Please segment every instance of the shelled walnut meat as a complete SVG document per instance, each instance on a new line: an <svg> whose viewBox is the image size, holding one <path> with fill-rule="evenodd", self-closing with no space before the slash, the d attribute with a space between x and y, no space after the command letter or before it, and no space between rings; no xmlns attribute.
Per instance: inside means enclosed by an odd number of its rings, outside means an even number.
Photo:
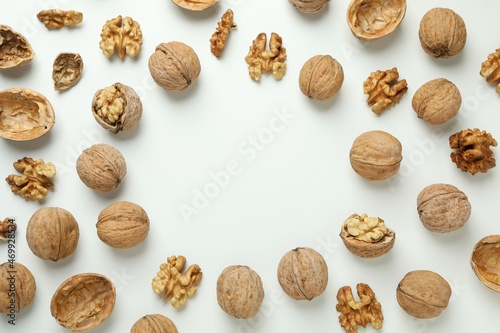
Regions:
<svg viewBox="0 0 500 333"><path fill-rule="evenodd" d="M495 52L488 55L488 59L484 62L483 62L481 66L480 75L486 79L488 83L497 83L496 92L500 94L500 48L495 51Z"/></svg>
<svg viewBox="0 0 500 333"><path fill-rule="evenodd" d="M321 10L322 10L329 0L287 0L296 8L301 12L306 13L315 13Z"/></svg>
<svg viewBox="0 0 500 333"><path fill-rule="evenodd" d="M74 332L81 332L89 330L99 325L106 320L113 310L116 298L116 292L113 283L104 275L92 273L85 273L73 276L62 283L53 295L50 306L51 314L60 325Z"/></svg>
<svg viewBox="0 0 500 333"><path fill-rule="evenodd" d="M33 58L35 54L29 42L25 37L8 26L4 25L0 25L0 69L5 69L23 66L29 63Z"/></svg>
<svg viewBox="0 0 500 333"><path fill-rule="evenodd" d="M338 93L342 86L344 79L344 74L343 69L340 63L329 55L318 55L309 59L303 66L300 72L299 81L299 86L302 93L313 100L322 101L326 101L331 99Z"/></svg>
<svg viewBox="0 0 500 333"><path fill-rule="evenodd" d="M53 107L47 98L41 94L28 88L10 88L0 92L0 137L10 140L17 141L26 141L38 138L49 132L55 122L55 115Z"/></svg>
<svg viewBox="0 0 500 333"><path fill-rule="evenodd" d="M52 76L54 83L54 90L64 90L69 88L77 83L80 79L82 74L83 68L83 61L81 57L78 53L71 53L65 52L59 54L54 61L53 65L53 69Z"/></svg>
<svg viewBox="0 0 500 333"><path fill-rule="evenodd" d="M97 122L104 128L115 134L121 131L125 131L133 129L139 122L142 116L143 107L140 99L134 89L121 83L115 83L114 85L98 90L93 97L92 106L92 113Z"/></svg>
<svg viewBox="0 0 500 333"><path fill-rule="evenodd" d="M260 33L253 42L245 59L248 64L249 74L253 81L260 81L262 73L263 72L267 73L272 72L274 78L279 80L286 74L286 63L284 63L287 57L286 50L282 45L282 39L278 34L273 32L269 41L269 50L266 50L267 36L265 33Z"/></svg>
<svg viewBox="0 0 500 333"><path fill-rule="evenodd" d="M422 119L430 125L436 125L443 124L457 115L461 105L462 99L459 89L451 82L443 78L438 78L430 81L421 86L416 92L412 100L412 108L417 113L418 117Z"/></svg>
<svg viewBox="0 0 500 333"><path fill-rule="evenodd" d="M172 0L172 2L182 8L193 11L201 11L206 9L216 4L219 0Z"/></svg>
<svg viewBox="0 0 500 333"><path fill-rule="evenodd" d="M17 313L30 305L34 299L36 291L36 285L35 280L31 272L23 265L17 262L6 262L0 265L0 313L6 314ZM13 294L12 290L16 291Z"/></svg>
<svg viewBox="0 0 500 333"><path fill-rule="evenodd" d="M397 81L399 77L399 74L397 68L392 68L392 69L384 71L377 70L376 72L372 72L367 80L363 84L363 90L365 94L369 94L367 101L368 106L373 104L372 111L377 115L381 114L387 109L400 102L401 97L408 91L406 80Z"/></svg>
<svg viewBox="0 0 500 333"><path fill-rule="evenodd" d="M484 285L493 290L500 293L500 235L492 235L483 238L475 245L470 259L471 267L479 279Z"/></svg>
<svg viewBox="0 0 500 333"><path fill-rule="evenodd" d="M147 315L141 318L135 323L131 329L130 333L179 333L174 323L168 318L162 315L158 314L154 314L152 315Z"/></svg>
<svg viewBox="0 0 500 333"><path fill-rule="evenodd" d="M65 26L72 26L81 23L83 19L83 13L73 10L69 10L67 11L59 9L50 9L41 11L37 14L37 18L49 29L54 28L59 29Z"/></svg>
<svg viewBox="0 0 500 333"><path fill-rule="evenodd" d="M109 58L114 54L115 48L120 59L123 60L126 54L132 57L134 57L138 55L141 49L142 41L142 33L139 24L130 17L122 18L121 14L119 16L106 22L102 29L101 38L99 45L105 56Z"/></svg>
<svg viewBox="0 0 500 333"><path fill-rule="evenodd" d="M17 226L14 221L15 220L7 218L2 221L4 222L0 221L0 240L7 241L10 233L14 233L17 228Z"/></svg>
<svg viewBox="0 0 500 333"><path fill-rule="evenodd" d="M336 306L336 310L340 312L339 321L341 325L347 333L358 333L357 325L361 326L365 328L368 323L370 323L373 329L378 330L382 328L384 318L382 312L380 303L376 300L374 291L366 284L360 283L357 286L357 293L360 298L360 301L355 301L350 286L345 286L340 288L337 294L337 299L339 303Z"/></svg>
<svg viewBox="0 0 500 333"><path fill-rule="evenodd" d="M22 173L22 176L12 174L7 177L6 180L11 187L12 192L21 196L22 198L36 200L41 200L45 198L48 193L48 190L52 190L56 187L51 179L56 175L56 167L50 162L46 164L42 159L35 161L30 158L24 157L13 164L15 169L20 173Z"/></svg>
<svg viewBox="0 0 500 333"><path fill-rule="evenodd" d="M468 172L474 175L478 172L484 173L496 166L496 163L493 152L490 147L497 147L497 142L490 134L485 131L481 131L478 129L467 129L456 133L450 136L449 141L450 147L456 151L451 153L451 160L464 172Z"/></svg>
<svg viewBox="0 0 500 333"><path fill-rule="evenodd" d="M211 46L211 52L218 58L221 56L227 42L228 37L231 31L236 29L237 27L233 20L234 14L232 10L228 9L223 15L216 29L210 40Z"/></svg>

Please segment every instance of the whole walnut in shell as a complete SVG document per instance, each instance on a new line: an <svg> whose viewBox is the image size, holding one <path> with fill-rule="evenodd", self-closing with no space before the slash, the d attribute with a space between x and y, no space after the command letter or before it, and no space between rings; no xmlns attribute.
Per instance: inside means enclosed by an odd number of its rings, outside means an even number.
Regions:
<svg viewBox="0 0 500 333"><path fill-rule="evenodd" d="M8 314L17 313L30 305L35 297L36 289L35 279L30 271L22 264L15 262L14 263L6 262L0 265L0 313ZM15 293L12 293L12 282L14 285ZM13 272L14 270L14 278L12 278Z"/></svg>
<svg viewBox="0 0 500 333"><path fill-rule="evenodd" d="M322 294L327 287L328 279L328 270L327 265L323 257L316 251L310 248L300 248L300 247L286 253L280 261L277 274L280 285L287 295L296 300L310 300Z"/></svg>
<svg viewBox="0 0 500 333"><path fill-rule="evenodd" d="M228 314L238 319L246 319L254 317L258 312L263 301L264 295L264 291L262 282L260 276L254 271L247 266L233 265L224 269L217 280L217 301L222 310Z"/></svg>
<svg viewBox="0 0 500 333"><path fill-rule="evenodd" d="M141 318L135 323L131 329L130 333L179 333L174 323L168 318L162 315L158 314L154 314L152 315L147 315Z"/></svg>
<svg viewBox="0 0 500 333"><path fill-rule="evenodd" d="M466 43L467 33L465 24L463 20L460 16L450 9L444 8L434 8L426 13L420 22L419 35L420 42L422 47L426 53L436 58L449 58L461 52Z"/></svg>
<svg viewBox="0 0 500 333"><path fill-rule="evenodd" d="M196 82L201 70L201 65L197 55L193 49L182 42L173 41L169 43L163 43L157 46L155 52L150 56L148 65L151 74L155 82L161 87L167 90L181 91L186 89Z"/></svg>
<svg viewBox="0 0 500 333"><path fill-rule="evenodd" d="M376 130L363 133L357 137L354 142L350 151L350 163L355 172L364 178L371 181L387 179L395 174L399 170L402 157L402 146L398 139L390 134L383 131Z"/></svg>
<svg viewBox="0 0 500 333"><path fill-rule="evenodd" d="M31 218L28 224L26 232L26 237L28 245L34 254L41 259L56 261L66 258L74 252L77 246L79 237L79 228L75 219L71 213L64 209L55 207L44 207L37 210Z"/></svg>
<svg viewBox="0 0 500 333"><path fill-rule="evenodd" d="M305 63L300 72L299 81L300 90L305 95L312 99L320 101L327 101L336 95L341 88L344 80L344 75L342 67L338 61L328 55L318 55L311 58Z"/></svg>
<svg viewBox="0 0 500 333"><path fill-rule="evenodd" d="M434 125L442 124L456 116L458 114L462 100L460 92L456 86L451 82L443 78L439 78L428 82L421 86L416 92L412 100L412 107L419 117L429 124Z"/></svg>
<svg viewBox="0 0 500 333"><path fill-rule="evenodd" d="M13 30L8 26L4 25L0 25L0 69L4 69L23 66L29 63L33 58L35 54L30 44L25 37Z"/></svg>
<svg viewBox="0 0 500 333"><path fill-rule="evenodd" d="M331 0L288 0L292 5L300 11L304 13L314 13L319 11L324 8L324 7L327 3L327 2Z"/></svg>
<svg viewBox="0 0 500 333"><path fill-rule="evenodd" d="M193 11L201 11L206 9L216 4L219 0L172 0L172 2L182 8Z"/></svg>
<svg viewBox="0 0 500 333"><path fill-rule="evenodd" d="M130 202L123 201L111 205L104 209L99 215L97 225L96 223L98 237L106 244L114 248L122 249L137 246L145 240L149 231L149 219L147 214L141 206Z"/></svg>
<svg viewBox="0 0 500 333"><path fill-rule="evenodd" d="M83 183L91 189L107 192L113 190L122 182L126 172L126 164L123 155L115 148L106 144L96 144L87 149L86 148L78 158L76 166L78 174Z"/></svg>
<svg viewBox="0 0 500 333"><path fill-rule="evenodd" d="M480 281L489 288L500 293L500 235L492 235L483 238L475 245L470 260L471 266Z"/></svg>

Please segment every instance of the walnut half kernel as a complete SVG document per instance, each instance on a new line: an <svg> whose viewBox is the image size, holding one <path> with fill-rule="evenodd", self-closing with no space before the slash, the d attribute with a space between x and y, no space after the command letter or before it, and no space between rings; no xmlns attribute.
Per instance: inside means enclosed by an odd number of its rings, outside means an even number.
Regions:
<svg viewBox="0 0 500 333"><path fill-rule="evenodd" d="M263 72L267 73L272 72L275 79L279 80L286 74L286 64L283 62L287 59L286 50L282 45L282 38L277 34L273 32L269 42L269 50L266 50L267 36L265 33L260 33L253 42L245 59L248 64L249 74L253 81L259 81L261 78L261 73Z"/></svg>
<svg viewBox="0 0 500 333"><path fill-rule="evenodd" d="M237 26L233 20L234 14L232 10L228 9L222 17L220 22L219 22L215 32L212 36L210 40L211 44L211 52L218 58L220 57L223 51L227 41L229 35L232 30L236 30Z"/></svg>
<svg viewBox="0 0 500 333"><path fill-rule="evenodd" d="M13 164L17 172L24 174L20 176L12 174L7 177L6 180L11 187L12 192L17 194L26 199L41 200L45 198L49 189L51 190L55 188L55 186L51 179L56 175L56 167L50 162L46 164L42 159L35 161L31 158L24 157Z"/></svg>
<svg viewBox="0 0 500 333"><path fill-rule="evenodd" d="M393 68L389 70L372 72L367 80L363 84L364 93L369 95L367 102L368 106L373 104L372 110L375 114L380 115L387 109L393 106L399 102L402 96L406 93L408 89L406 80L397 81L399 77L399 74L397 68Z"/></svg>
<svg viewBox="0 0 500 333"><path fill-rule="evenodd" d="M489 146L497 147L497 142L490 134L485 131L481 131L478 129L468 129L455 133L449 137L450 148L457 150L451 154L451 160L464 172L468 172L474 175L478 172L486 173L490 169L496 166L496 163L493 152Z"/></svg>
<svg viewBox="0 0 500 333"><path fill-rule="evenodd" d="M101 38L99 45L106 57L111 57L116 49L119 57L122 61L126 54L132 57L138 55L141 49L142 41L142 33L139 24L130 17L125 17L122 21L122 17L120 14L119 16L106 22L102 29Z"/></svg>
<svg viewBox="0 0 500 333"><path fill-rule="evenodd" d="M500 94L500 48L493 53L489 55L486 61L482 63L481 68L480 75L486 79L488 83L493 83L494 81L497 85L496 92Z"/></svg>
<svg viewBox="0 0 500 333"><path fill-rule="evenodd" d="M6 241L8 238L9 233L15 232L15 231L17 227L13 219L7 218L2 222L0 220L0 240Z"/></svg>
<svg viewBox="0 0 500 333"><path fill-rule="evenodd" d="M54 28L59 29L65 26L72 26L81 23L83 19L83 14L80 12L72 10L65 11L60 9L52 9L48 10L43 10L37 14L37 18L49 29Z"/></svg>

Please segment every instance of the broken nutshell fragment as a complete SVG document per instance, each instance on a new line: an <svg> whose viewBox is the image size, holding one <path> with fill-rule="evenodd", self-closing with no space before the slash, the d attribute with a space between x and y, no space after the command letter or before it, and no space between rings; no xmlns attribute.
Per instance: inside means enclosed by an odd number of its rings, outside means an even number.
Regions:
<svg viewBox="0 0 500 333"><path fill-rule="evenodd" d="M0 220L0 240L7 240L8 238L8 234L15 231L17 227L13 219L7 218L2 222Z"/></svg>
<svg viewBox="0 0 500 333"><path fill-rule="evenodd" d="M363 84L363 89L364 93L369 95L367 102L368 106L373 104L372 110L375 114L380 115L387 109L400 102L401 97L408 91L406 80L397 81L399 77L399 74L397 68L392 68L392 69L384 71L377 70L376 72L372 72L367 80Z"/></svg>
<svg viewBox="0 0 500 333"><path fill-rule="evenodd" d="M470 260L471 266L480 281L489 288L500 293L500 235L492 235L483 238L475 245Z"/></svg>
<svg viewBox="0 0 500 333"><path fill-rule="evenodd" d="M130 17L125 17L122 21L122 17L120 14L119 16L106 22L102 29L101 38L99 45L102 50L104 55L109 58L114 54L114 50L116 49L119 57L122 61L126 54L132 57L138 55L141 49L142 41L142 33L139 24Z"/></svg>
<svg viewBox="0 0 500 333"><path fill-rule="evenodd" d="M0 69L4 69L23 66L30 62L33 58L35 54L30 44L25 37L13 30L8 26L4 25L0 25Z"/></svg>
<svg viewBox="0 0 500 333"><path fill-rule="evenodd" d="M250 47L249 52L245 59L248 64L249 74L252 79L256 81L260 80L262 71L266 73L272 72L275 79L279 80L286 74L286 64L283 62L287 59L286 50L282 45L282 38L277 34L273 32L269 42L269 50L266 50L267 36L265 33L260 33Z"/></svg>
<svg viewBox="0 0 500 333"><path fill-rule="evenodd" d="M61 90L68 89L79 81L81 77L83 69L83 61L81 57L78 53L71 53L65 52L59 54L56 58L53 64L53 69L52 76L54 83L54 90Z"/></svg>
<svg viewBox="0 0 500 333"><path fill-rule="evenodd" d="M228 9L222 17L220 22L219 22L215 32L212 36L210 40L211 44L211 52L218 58L220 57L226 44L229 35L231 31L236 29L237 27L233 20L234 15L232 10Z"/></svg>
<svg viewBox="0 0 500 333"><path fill-rule="evenodd" d="M500 94L500 48L493 53L489 55L487 60L481 64L481 68L480 75L487 79L488 84L493 82L497 83L496 92Z"/></svg>
<svg viewBox="0 0 500 333"><path fill-rule="evenodd" d="M59 9L42 10L37 14L37 18L49 29L54 28L59 29L65 26L72 26L81 23L83 19L83 13L73 10L66 11Z"/></svg>
<svg viewBox="0 0 500 333"><path fill-rule="evenodd" d="M55 165L49 162L46 165L42 158L35 162L32 158L24 157L13 164L15 169L19 172L23 174L23 176L13 175L15 174L9 175L6 179L7 183L11 186L11 191L26 199L41 200L46 197L49 189L54 190L55 186L51 179L56 175L56 170Z"/></svg>
<svg viewBox="0 0 500 333"><path fill-rule="evenodd" d="M473 176L478 172L486 173L491 168L495 167L496 163L493 152L489 146L497 147L497 142L490 134L485 131L481 131L477 128L472 130L470 129L460 131L450 136L449 140L451 148L457 150L451 154L451 160L464 172L470 172Z"/></svg>

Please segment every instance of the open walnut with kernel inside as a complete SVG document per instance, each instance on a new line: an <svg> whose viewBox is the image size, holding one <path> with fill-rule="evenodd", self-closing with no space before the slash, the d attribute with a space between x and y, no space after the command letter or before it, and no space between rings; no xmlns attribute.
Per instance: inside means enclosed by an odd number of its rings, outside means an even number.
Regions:
<svg viewBox="0 0 500 333"><path fill-rule="evenodd" d="M450 148L457 150L450 155L453 162L464 172L468 172L474 175L478 172L486 173L490 169L496 166L496 163L493 152L489 146L497 147L497 142L490 134L485 131L481 131L478 129L467 129L454 134L449 138Z"/></svg>
<svg viewBox="0 0 500 333"><path fill-rule="evenodd" d="M272 33L269 43L269 50L266 50L267 36L265 33L260 33L250 47L249 52L245 59L248 64L249 74L253 81L259 81L263 72L267 73L272 72L275 79L279 80L286 74L286 64L283 62L287 59L286 50L282 45L282 39L277 33Z"/></svg>

